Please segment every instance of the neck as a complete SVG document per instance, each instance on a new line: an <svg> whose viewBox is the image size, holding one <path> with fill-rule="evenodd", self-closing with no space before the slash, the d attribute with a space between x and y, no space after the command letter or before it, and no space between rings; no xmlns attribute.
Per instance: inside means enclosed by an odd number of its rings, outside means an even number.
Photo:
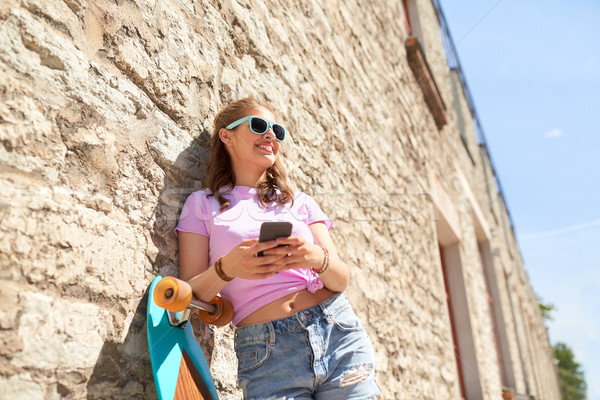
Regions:
<svg viewBox="0 0 600 400"><path fill-rule="evenodd" d="M252 168L236 169L234 167L235 185L238 186L246 186L256 188L261 181L265 179L266 172L265 170L251 169Z"/></svg>

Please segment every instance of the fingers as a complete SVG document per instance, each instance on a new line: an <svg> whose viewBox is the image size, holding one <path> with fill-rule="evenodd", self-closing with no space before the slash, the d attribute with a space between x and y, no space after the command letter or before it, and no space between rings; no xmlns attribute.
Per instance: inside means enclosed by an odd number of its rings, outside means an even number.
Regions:
<svg viewBox="0 0 600 400"><path fill-rule="evenodd" d="M304 238L295 236L296 237L282 237L275 240L264 242L259 242L258 239L247 239L240 242L240 247L252 249L251 250L255 253L275 248L279 246L285 245L298 246L307 242Z"/></svg>
<svg viewBox="0 0 600 400"><path fill-rule="evenodd" d="M323 251L320 246L310 243L301 237L291 237L289 238L283 238L278 242L285 247L278 247L270 249L264 252L267 256L276 255L282 258L275 262L280 265L280 270L300 268L310 268L320 266L323 261Z"/></svg>
<svg viewBox="0 0 600 400"><path fill-rule="evenodd" d="M251 239L246 239L240 242L239 246L246 247L250 247L258 243L260 243L259 242L258 238L255 238Z"/></svg>
<svg viewBox="0 0 600 400"><path fill-rule="evenodd" d="M230 254L229 262L231 266L229 269L231 276L247 279L263 279L274 275L280 271L300 267L306 263L306 248L302 248L302 245L306 244L306 240L300 237L288 237L266 242L259 242L258 239L247 239L241 242ZM262 251L264 255L259 257L255 256Z"/></svg>
<svg viewBox="0 0 600 400"><path fill-rule="evenodd" d="M309 250L307 245L303 244L294 245L290 244L280 244L280 246L266 250L263 254L268 255L293 256L306 256Z"/></svg>
<svg viewBox="0 0 600 400"><path fill-rule="evenodd" d="M297 258L299 254L296 250L287 246L285 247L280 247L268 250L264 252L264 256L272 256L277 257L277 260L283 262L290 262L290 258L294 257Z"/></svg>
<svg viewBox="0 0 600 400"><path fill-rule="evenodd" d="M266 250L274 248L280 245L279 240L280 242L280 239L264 242L259 242L257 241L253 246L252 245L253 249L251 249L257 253Z"/></svg>
<svg viewBox="0 0 600 400"><path fill-rule="evenodd" d="M291 236L287 237L283 237L279 238L276 240L279 244L286 245L298 246L303 244L306 243L306 239L302 237L298 236Z"/></svg>
<svg viewBox="0 0 600 400"><path fill-rule="evenodd" d="M264 252L266 254L279 254L284 255L293 252L297 251L299 248L307 243L306 239L302 237L294 236L288 237L281 237L272 242L277 244L269 250ZM269 243L268 241L264 243Z"/></svg>
<svg viewBox="0 0 600 400"><path fill-rule="evenodd" d="M255 263L258 262L259 264L250 265L247 269L247 279L263 279L272 276L276 274L282 270L282 265L278 261L283 257L279 256L266 256L262 257L255 257Z"/></svg>

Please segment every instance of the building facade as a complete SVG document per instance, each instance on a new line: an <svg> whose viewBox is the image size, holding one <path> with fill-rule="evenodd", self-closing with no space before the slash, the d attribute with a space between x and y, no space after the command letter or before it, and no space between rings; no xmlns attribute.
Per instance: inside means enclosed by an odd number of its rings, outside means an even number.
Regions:
<svg viewBox="0 0 600 400"><path fill-rule="evenodd" d="M291 134L283 147L284 164L297 189L311 194L335 223L332 232L339 252L353 271L347 293L374 344L381 399L559 399L558 378L548 334L525 270L505 199L438 0L300 2L184 0L5 0L0 6L0 216L0 340L0 399L111 398L156 398L145 334L146 288L156 274L177 275L177 243L172 231L185 197L205 184L209 134L214 114L226 103L251 94L273 103ZM222 398L238 399L231 327L215 328L194 320L195 333L206 354Z"/></svg>

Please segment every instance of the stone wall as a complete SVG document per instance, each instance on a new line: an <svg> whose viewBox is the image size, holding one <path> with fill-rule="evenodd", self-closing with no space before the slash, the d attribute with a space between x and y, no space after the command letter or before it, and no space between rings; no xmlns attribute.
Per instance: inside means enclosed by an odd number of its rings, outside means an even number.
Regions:
<svg viewBox="0 0 600 400"><path fill-rule="evenodd" d="M177 243L172 231L185 196L204 186L209 133L214 115L224 104L249 94L263 97L274 105L291 134L283 147L284 163L296 188L312 194L334 221L333 235L339 251L352 270L352 282L347 292L374 343L382 399L459 399L460 387L438 243L455 247L460 257L475 361L471 369L476 370L482 399L499 399L503 391L478 243L485 243L493 252L493 270L497 283L515 391L550 399L559 399L547 335L522 264L501 197L497 195L490 166L475 140L472 122L467 127L468 153L458 133L449 72L444 56L435 10L428 0L417 1L427 60L447 109L448 124L438 131L406 59L403 2L330 0L298 2L187 0L5 0L0 5L0 266L0 399L156 398L145 335L146 288L156 274L177 275ZM235 358L232 348L232 329L209 327L196 320L194 325L223 399L241 398L235 383ZM456 237L448 243L441 223L447 220ZM466 117L469 109L463 97L459 101Z"/></svg>

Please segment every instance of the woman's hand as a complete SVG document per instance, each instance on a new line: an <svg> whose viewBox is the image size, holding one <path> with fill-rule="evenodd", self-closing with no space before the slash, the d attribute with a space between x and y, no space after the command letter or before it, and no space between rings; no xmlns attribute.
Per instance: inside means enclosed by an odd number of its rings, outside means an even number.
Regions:
<svg viewBox="0 0 600 400"><path fill-rule="evenodd" d="M277 243L286 247L276 247L264 252L265 255L272 256L279 256L279 259L273 262L278 266L278 271L289 269L304 268L309 268L320 269L323 264L324 258L324 250L319 246L309 242L304 237L296 236L277 238Z"/></svg>
<svg viewBox="0 0 600 400"><path fill-rule="evenodd" d="M226 275L233 278L254 279L263 279L274 275L280 270L282 265L281 260L286 257L287 252L272 254L268 253L280 244L283 238L275 240L261 243L258 239L250 239L242 241L236 246L226 255L222 258L222 268ZM263 256L259 257L255 255L261 251L265 252Z"/></svg>
<svg viewBox="0 0 600 400"><path fill-rule="evenodd" d="M274 263L280 265L279 270L298 268L308 268L320 270L323 265L325 255L321 246L325 247L329 254L329 266L327 270L318 276L327 289L336 292L343 292L349 283L350 277L349 267L339 258L336 248L332 241L325 223L318 222L310 225L309 226L315 242L314 244L301 237L294 236L278 239L278 243L288 246L268 250L266 254L271 255L284 256Z"/></svg>

